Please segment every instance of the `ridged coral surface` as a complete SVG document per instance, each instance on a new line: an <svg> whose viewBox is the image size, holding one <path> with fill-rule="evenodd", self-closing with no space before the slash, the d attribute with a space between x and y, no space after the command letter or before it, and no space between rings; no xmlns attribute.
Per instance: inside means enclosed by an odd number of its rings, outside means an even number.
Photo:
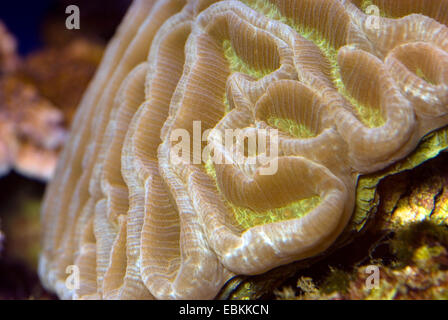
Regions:
<svg viewBox="0 0 448 320"><path fill-rule="evenodd" d="M377 1L379 17L370 16L362 12L371 1L325 0L248 0L244 1L176 0L145 1L136 0L109 46L99 70L86 93L75 118L70 139L61 156L56 175L47 191L42 214L44 248L40 261L40 275L45 285L63 298L146 299L196 299L213 298L228 279L237 274L259 274L278 266L316 255L329 247L342 232L353 212L357 177L384 168L409 154L425 134L448 124L448 54L447 1L381 1ZM182 128L190 137L197 136L195 122L200 122L202 131L224 132L239 129L245 133L279 131L277 141L266 137L268 147L277 143L278 157L270 158L264 149L240 163L232 158L233 153L213 134L192 143L186 158L174 163L170 152L177 152L173 134ZM72 265L79 267L80 287L66 287L66 268ZM208 147L230 162L223 163L193 157ZM272 175L260 173L276 160L279 168Z"/></svg>

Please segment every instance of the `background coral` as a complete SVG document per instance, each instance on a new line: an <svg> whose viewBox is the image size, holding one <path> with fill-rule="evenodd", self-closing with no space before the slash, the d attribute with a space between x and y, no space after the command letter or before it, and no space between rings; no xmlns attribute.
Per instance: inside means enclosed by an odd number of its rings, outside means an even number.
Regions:
<svg viewBox="0 0 448 320"><path fill-rule="evenodd" d="M52 176L55 166L58 152L64 141L75 109L102 56L102 46L81 39L60 48L49 48L33 54L25 58L22 62L17 64L14 71L4 72L0 79L0 117L2 124L1 129L3 133L1 141L1 160L2 174L6 174L12 166L19 172L32 178L47 180Z"/></svg>
<svg viewBox="0 0 448 320"><path fill-rule="evenodd" d="M45 184L38 181L46 181L52 174L61 144L48 148L51 143L57 140L61 133L65 137L71 122L71 117L101 58L104 46L124 13L127 1L109 1L108 10L113 13L105 24L94 29L87 32L86 28L74 32L65 28L65 6L61 12L56 8L61 1L52 1L27 2L25 7L22 2L0 4L0 16L9 23L0 25L0 81L1 85L0 122L0 152L8 161L2 161L4 170L0 175L0 226L1 230L0 277L0 299L55 299L53 295L49 294L42 288L36 274L40 232L39 212ZM93 12L98 12L98 3L91 3L84 11L90 21L97 20ZM33 38L41 31L52 33L39 39ZM24 174L27 178L19 176L16 172ZM87 23L87 18L83 14L83 21ZM50 2L56 5L46 6Z"/></svg>

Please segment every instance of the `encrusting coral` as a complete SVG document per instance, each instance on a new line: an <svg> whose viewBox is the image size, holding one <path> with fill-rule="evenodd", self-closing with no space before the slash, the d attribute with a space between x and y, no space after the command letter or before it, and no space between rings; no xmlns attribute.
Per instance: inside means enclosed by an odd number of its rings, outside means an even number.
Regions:
<svg viewBox="0 0 448 320"><path fill-rule="evenodd" d="M294 261L311 257L326 250L343 231L354 212L357 177L380 170L409 155L425 135L448 124L448 30L445 16L431 16L444 1L434 1L424 7L428 16L413 14L398 18L375 17L363 13L364 2L343 0L248 0L244 1L176 0L147 1L136 0L109 46L100 67L76 114L70 139L61 156L56 175L47 191L42 211L43 247L39 269L43 284L63 298L103 299L185 299L214 298L226 281L235 275L254 275ZM218 137L229 130L239 130L248 136L256 132L269 146L245 157L242 164ZM176 133L185 131L188 137L197 136L196 122L203 130L178 162L172 155L178 152ZM80 288L66 287L67 266L79 267ZM413 13L412 1L402 0L394 13ZM208 146L214 155L197 160ZM275 161L278 166L274 173L263 174ZM278 147L278 156L272 156L271 148ZM279 129L278 138L272 138L273 129ZM229 160L223 163L214 160L220 157Z"/></svg>
<svg viewBox="0 0 448 320"><path fill-rule="evenodd" d="M378 191L381 201L377 212L354 241L346 246L336 250L308 268L303 268L281 285L281 289L274 290L277 298L288 299L447 299L448 289L448 205L448 174L446 170L448 162L448 154L443 153L438 157L427 162L412 170L404 171L386 178L381 181ZM372 267L377 270L376 286L372 281Z"/></svg>
<svg viewBox="0 0 448 320"><path fill-rule="evenodd" d="M291 287L286 287L276 291L277 298L284 299L300 299L311 300L322 299L326 300L331 299L357 300L362 299L400 300L431 299L446 300L448 296L448 273L447 269L448 263L448 230L446 226L438 225L430 221L412 223L401 229L388 241L384 242L392 253L393 260L390 264L380 260L372 260L356 267L350 272L331 268L324 280L317 284L311 277L300 277L296 283L302 294L297 295L296 291ZM372 272L367 268L377 268L378 279L376 285L371 278Z"/></svg>

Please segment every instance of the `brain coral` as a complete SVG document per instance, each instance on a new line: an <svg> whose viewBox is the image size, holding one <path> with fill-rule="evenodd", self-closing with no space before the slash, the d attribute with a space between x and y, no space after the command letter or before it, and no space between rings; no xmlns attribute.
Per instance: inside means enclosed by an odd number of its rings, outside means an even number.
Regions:
<svg viewBox="0 0 448 320"><path fill-rule="evenodd" d="M48 188L42 212L43 250L40 261L40 276L45 285L63 298L146 299L154 298L171 299L213 298L228 279L239 274L259 274L278 266L316 255L329 247L342 232L353 212L357 176L380 170L409 154L425 134L448 124L448 54L447 1L374 1L380 10L379 17L367 16L363 10L372 1L326 0L246 0L242 1L182 0L136 0L109 46L99 70L84 97L74 121L71 137L62 154L55 178ZM214 134L204 134L206 141L193 141L186 158L174 163L169 151L177 150L172 135L178 128L194 137L196 121L204 132L212 128L214 133L236 128L249 133L278 129L277 139L267 139L267 145L278 145L278 157L267 158L267 149L245 158L243 163L234 161L232 154ZM230 162L218 163L206 158L191 160L190 153L210 146L216 154L229 158ZM72 265L79 267L80 287L66 287L67 267ZM279 169L269 176L260 173L275 160Z"/></svg>

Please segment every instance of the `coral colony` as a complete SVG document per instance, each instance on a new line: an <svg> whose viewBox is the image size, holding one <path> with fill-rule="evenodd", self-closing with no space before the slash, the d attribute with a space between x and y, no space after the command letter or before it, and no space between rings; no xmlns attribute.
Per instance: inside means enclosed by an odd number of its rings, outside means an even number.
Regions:
<svg viewBox="0 0 448 320"><path fill-rule="evenodd" d="M75 117L71 136L62 153L55 177L47 191L42 211L43 247L39 270L44 285L62 298L89 299L213 299L225 283L236 275L256 275L286 264L322 253L342 234L355 209L357 177L381 170L409 155L426 134L448 125L448 20L436 10L441 1L382 1L394 17L380 11L374 19L363 11L366 4L352 0L248 0L240 1L182 0L136 0L109 45L96 76L87 91ZM79 286L66 286L67 266L79 267ZM274 163L275 170L261 174ZM200 133L195 132L195 123L200 123Z"/></svg>

